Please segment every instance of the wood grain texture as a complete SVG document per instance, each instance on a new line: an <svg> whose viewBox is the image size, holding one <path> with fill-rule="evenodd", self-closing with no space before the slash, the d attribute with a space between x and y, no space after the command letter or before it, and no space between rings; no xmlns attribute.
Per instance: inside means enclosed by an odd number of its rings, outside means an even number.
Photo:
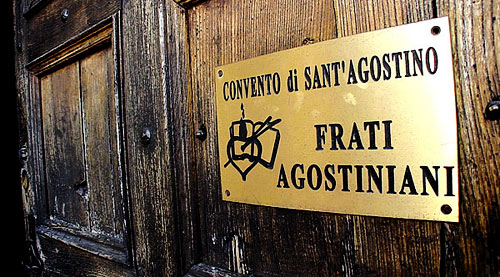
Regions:
<svg viewBox="0 0 500 277"><path fill-rule="evenodd" d="M48 187L47 187L50 215L58 219L80 226L88 226L88 200L83 193L76 193L76 186L85 181L85 163L83 149L82 127L79 68L79 64L75 62L53 73L41 78L41 99L45 156L45 161L47 169L46 175Z"/></svg>
<svg viewBox="0 0 500 277"><path fill-rule="evenodd" d="M23 215L24 231L22 235L24 239L23 244L17 245L17 249L24 255L26 247L29 247L27 241L30 237L30 226L27 225L29 215L33 215L36 208L35 204L38 196L35 192L37 188L35 180L41 176L37 170L40 167L34 166L36 162L42 163L43 160L36 161L35 157L38 150L33 147L32 141L38 137L31 136L35 129L33 122L39 117L32 116L33 111L32 107L33 97L30 97L30 83L33 78L25 68L27 56L22 51L26 44L26 27L23 20L22 14L23 8L20 1L13 1L13 6L14 20L13 24L14 28L14 42L16 51L14 53L17 101L18 136L18 144L15 146L19 149L25 146L27 156L25 160L20 160L22 170L25 170L24 180L21 173L21 184L12 183L12 185L22 186L21 190L21 194L23 209ZM27 260L23 255L22 260ZM40 91L35 88L35 92Z"/></svg>
<svg viewBox="0 0 500 277"><path fill-rule="evenodd" d="M132 224L131 228L134 235L135 256L138 276L156 276L179 275L178 268L180 260L176 230L175 189L172 166L170 143L168 133L167 90L167 72L165 51L167 38L165 22L165 15L172 12L173 7L170 2L152 1L124 1L122 9L122 73L124 104L124 117L129 189ZM150 143L141 143L141 138L146 129L151 133Z"/></svg>
<svg viewBox="0 0 500 277"><path fill-rule="evenodd" d="M199 186L202 227L203 262L230 269L236 272L275 275L285 274L300 275L339 275L380 274L384 275L417 273L422 274L439 274L440 256L439 223L417 222L329 214L259 207L221 201L216 132L213 70L217 66L310 43L430 18L432 14L431 6L422 2L395 2L391 1L371 2L366 1L338 2L319 1L305 3L286 1L269 2L261 1L246 2L210 1L189 9L190 49L193 99L195 103L194 122L207 124L209 138L203 142L196 142L197 180ZM390 15L393 19L384 19Z"/></svg>
<svg viewBox="0 0 500 277"><path fill-rule="evenodd" d="M340 37L387 28L429 19L433 18L433 12L432 1L418 0L393 1L389 0L363 1L343 0L334 2L334 7L335 19L337 23L338 36Z"/></svg>
<svg viewBox="0 0 500 277"><path fill-rule="evenodd" d="M113 30L112 24L113 24L112 18L106 18L98 24L90 29L83 32L59 45L55 48L50 49L48 52L29 62L27 66L32 73L38 76L40 76L55 69L71 62L79 59L83 53L102 47L108 47L111 43L111 38Z"/></svg>
<svg viewBox="0 0 500 277"><path fill-rule="evenodd" d="M23 15L28 18L44 7L44 5L48 4L51 0L22 0L23 11Z"/></svg>
<svg viewBox="0 0 500 277"><path fill-rule="evenodd" d="M437 1L438 16L449 16L452 39L452 48L454 63L459 131L460 199L461 216L459 224L443 224L444 248L443 272L447 275L490 276L497 275L500 271L500 206L500 126L498 121L490 121L485 119L484 113L487 103L500 95L499 69L500 57L500 1Z"/></svg>
<svg viewBox="0 0 500 277"><path fill-rule="evenodd" d="M110 47L84 54L83 58L40 78L44 146L47 170L47 180L46 185L48 193L49 216L37 229L38 233L49 239L63 243L70 247L75 247L84 252L74 256L98 255L102 258L119 262L126 265L128 261L128 255L126 243L125 224L121 180L119 172L119 155L117 129L117 117L115 93L115 67L113 51ZM54 249L47 247L42 249L44 254L50 256L59 253L49 253ZM78 250L68 250L67 255L72 255ZM88 266L88 273L92 272L93 267ZM70 272L60 267L61 272Z"/></svg>
<svg viewBox="0 0 500 277"><path fill-rule="evenodd" d="M123 223L124 219L122 205L117 142L117 129L114 90L114 63L113 50L109 47L87 57L80 61L83 131L85 143L86 171L87 186L89 203L89 229L93 232L103 232L123 239L124 231Z"/></svg>
<svg viewBox="0 0 500 277"><path fill-rule="evenodd" d="M44 136L44 145L47 169L47 185L51 209L50 214L58 219L76 224L76 228L83 228L94 233L105 233L123 240L124 232L124 220L118 157L117 132L114 86L114 61L112 48L108 47L45 76L41 77L42 113Z"/></svg>
<svg viewBox="0 0 500 277"><path fill-rule="evenodd" d="M132 269L126 265L108 260L87 252L82 251L59 240L55 240L40 234L39 239L39 243L44 250L45 260L45 269L42 276L100 276L104 277L113 276L119 277L124 276L135 276Z"/></svg>
<svg viewBox="0 0 500 277"><path fill-rule="evenodd" d="M29 226L28 222L30 216L37 214L36 221L38 224L48 217L48 209L40 209L36 207L42 203L47 203L47 194L42 187L45 183L45 174L43 152L43 139L42 132L39 78L32 73L26 70L27 58L26 50L27 40L27 27L23 19L21 1L14 1L15 23L15 38L17 51L15 59L16 65L16 72L18 107L19 133L19 148L26 147L27 151L27 155L26 159L23 163L23 168L26 172L22 192L25 227L25 235L26 239L34 239L29 237L34 226Z"/></svg>
<svg viewBox="0 0 500 277"><path fill-rule="evenodd" d="M27 22L27 55L29 62L73 37L88 29L102 20L109 17L118 11L120 2L112 0L100 1L91 0L75 1L53 0L28 18ZM67 20L61 20L61 14L64 9L68 10L69 16Z"/></svg>
<svg viewBox="0 0 500 277"><path fill-rule="evenodd" d="M120 186L95 185L97 179L106 179L104 171L109 170L110 180L117 177L116 167L118 158L115 101L115 62L111 45L111 34L114 29L113 20L101 18L97 25L80 33L75 37L69 37L37 59L28 60L29 38L25 33L31 33L18 5L17 15L22 18L16 21L18 38L21 43L17 51L19 95L23 110L20 114L26 114L27 120L21 124L28 134L23 134L27 141L28 159L25 165L27 180L23 190L26 217L37 218L29 227L33 234L31 238L39 248L48 273L70 274L74 268L78 268L78 274L93 274L97 267L102 276L108 276L117 269L133 272L128 266L129 256L124 224L124 210ZM104 136L109 138L110 144L102 143ZM93 262L82 262L88 258ZM79 258L84 257L79 265Z"/></svg>
<svg viewBox="0 0 500 277"><path fill-rule="evenodd" d="M191 267L188 272L184 277L210 277L217 276L236 277L240 277L245 275L238 274L227 270L204 264L196 264Z"/></svg>
<svg viewBox="0 0 500 277"><path fill-rule="evenodd" d="M69 1L55 0L35 10L27 17L23 17L22 1L16 1L16 40L22 45L16 56L21 144L27 143L29 156L25 165L29 182L24 190L25 214L36 214L39 225L52 214L76 224L90 223L93 228L121 239L125 228L117 219L125 214L125 210L116 211L116 200L128 190L134 263L135 268L103 258L109 252L125 257L119 242L99 254L99 237L91 238L95 252L78 249L86 242L70 244L64 238L54 239L53 231L41 232L39 238L47 266L47 275L148 276L180 275L186 272L194 276L209 276L213 265L239 273L272 276L410 275L495 276L500 270L499 214L500 188L500 125L484 118L484 109L489 101L499 96L500 26L500 4L498 0L453 0L297 1L177 0ZM311 43L428 19L437 16L450 16L457 99L460 166L460 222L456 224L343 215L272 208L225 202L221 201L216 121L214 67ZM120 72L114 72L100 60L86 59L81 63L82 103L63 86L73 86L75 64L71 64L64 76L55 69L81 58L79 49L62 59L64 53L55 58L43 55L65 42L78 45L73 38L118 10L121 4L123 28L118 30L122 49L106 50L104 59L109 61L112 50L120 54ZM108 179L89 200L92 212L72 214L60 204L45 212L44 203L55 203L54 190L46 200L45 171L60 179L51 161L64 164L62 170L78 177L87 174L89 190L100 180ZM118 172L116 156L109 156L121 142L105 136L113 133L115 124L125 129L124 148L128 186L121 192L116 186ZM103 92L115 85L109 77L118 73L123 91L122 122L113 122L112 107L117 99ZM49 133L56 120L63 121L70 133L94 131L101 135L68 137ZM68 92L61 104L48 99L43 95L57 84L61 85L58 90ZM208 138L204 141L193 139L193 134L202 123L208 127ZM142 145L141 136L146 127L153 133L151 143ZM68 201L70 210L80 210L78 196ZM59 17L63 7L70 11L70 19L63 23ZM26 70L26 65L40 57L46 62ZM102 38L97 44L109 43L111 33L98 33ZM83 121L63 115L76 115L82 108ZM85 157L89 167L78 168L83 162L79 156ZM231 274L218 268L213 274ZM98 71L106 78L94 80ZM46 74L39 86L40 73ZM85 145L79 150L70 145Z"/></svg>
<svg viewBox="0 0 500 277"><path fill-rule="evenodd" d="M173 174L173 183L175 187L178 224L181 262L180 271L187 272L192 265L199 262L200 247L199 213L197 187L193 185L195 181L194 166L194 133L199 126L192 121L193 105L189 90L189 63L187 37L187 21L185 9L167 0L162 30L165 35L166 46L162 54L165 65L164 77L165 81L167 112L167 127L170 143L169 147Z"/></svg>

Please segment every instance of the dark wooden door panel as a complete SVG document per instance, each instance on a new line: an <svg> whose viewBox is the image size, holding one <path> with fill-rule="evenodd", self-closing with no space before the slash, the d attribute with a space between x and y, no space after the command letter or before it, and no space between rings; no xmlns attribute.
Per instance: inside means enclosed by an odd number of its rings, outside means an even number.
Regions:
<svg viewBox="0 0 500 277"><path fill-rule="evenodd" d="M113 261L113 259L103 259L102 255L90 255L86 252L81 251L79 248L69 245L63 241L53 239L44 235L39 235L39 242L41 247L44 251L44 276L92 276L115 277L135 276L135 272L126 264L119 262ZM99 247L95 249L99 252ZM116 254L120 254L119 250Z"/></svg>
<svg viewBox="0 0 500 277"><path fill-rule="evenodd" d="M190 275L215 274L221 268L237 273L271 276L375 276L498 275L500 268L499 220L500 184L500 129L497 121L486 120L483 113L488 102L499 96L499 56L500 5L498 0L406 0L402 1L256 0L174 0L112 1L16 0L17 70L21 126L21 145L26 144L28 157L23 168L23 193L26 217L34 224L31 246L37 244L48 275L149 276L183 275L191 268ZM460 170L460 223L446 223L346 215L275 208L222 201L218 156L214 69L218 66L312 43L449 15L457 99ZM194 134L206 127L206 138Z"/></svg>
<svg viewBox="0 0 500 277"><path fill-rule="evenodd" d="M499 216L498 171L498 122L485 120L484 110L488 102L498 96L498 73L496 69L499 59L493 42L497 40L499 9L498 1L328 1L220 1L214 0L188 5L189 51L194 124L207 126L207 140L196 140L194 144L196 172L196 197L199 201L202 262L239 272L272 275L296 275L321 276L345 274L352 275L387 275L494 274L498 272L499 245L493 239L498 233L496 220ZM221 200L216 121L214 67L310 43L430 19L438 16L449 16L452 32L459 125L460 157L461 218L458 224L330 214L279 209L226 202Z"/></svg>
<svg viewBox="0 0 500 277"><path fill-rule="evenodd" d="M131 212L133 220L131 227L134 237L135 255L138 265L138 274L148 276L176 276L181 274L180 266L182 258L180 249L177 244L181 241L192 237L192 232L178 228L178 220L189 220L190 215L177 212L178 188L189 185L175 181L184 179L180 176L188 173L182 171L183 160L173 158L177 155L172 145L178 145L183 138L189 146L189 140L180 133L173 134L173 129L179 127L178 131L190 126L176 124L186 122L188 115L180 112L183 106L187 105L186 56L184 51L185 35L182 28L185 23L185 14L182 8L170 1L146 0L148 1L124 1L122 10L123 72L124 121L126 125L125 133ZM175 172L175 165L180 167Z"/></svg>
<svg viewBox="0 0 500 277"><path fill-rule="evenodd" d="M114 61L111 48L106 48L40 78L41 88L42 118L46 168L47 172L47 190L51 217L88 229L123 237L123 209L116 209L116 205L120 203L120 183L117 141L117 126L114 87Z"/></svg>
<svg viewBox="0 0 500 277"><path fill-rule="evenodd" d="M85 142L86 164L88 193L89 229L96 232L103 232L123 239L123 209L115 207L121 203L121 195L120 174L117 135L117 122L116 101L114 92L114 63L113 52L111 48L107 48L81 60L80 64L81 70L81 84L83 131Z"/></svg>
<svg viewBox="0 0 500 277"><path fill-rule="evenodd" d="M197 176L202 220L204 262L243 273L251 272L275 275L284 274L318 276L349 274L369 274L374 273L391 275L404 273L435 274L439 272L440 243L439 238L440 223L406 221L269 208L226 202L221 200L218 166L215 108L215 83L213 79L215 67L273 52L333 38L432 18L431 5L416 0L403 4L397 1L370 2L326 1L280 1L270 3L266 1L209 1L198 5L189 12L190 50L194 107L194 122L204 122L208 128L209 138L205 141L196 143Z"/></svg>
<svg viewBox="0 0 500 277"><path fill-rule="evenodd" d="M116 13L120 7L120 1L106 1L84 0L77 1L55 0L46 0L38 1L32 1L35 9L25 14L27 31L27 47L28 51L27 58L31 61L48 52L71 38L76 36L107 18ZM62 15L67 13L67 17Z"/></svg>
<svg viewBox="0 0 500 277"><path fill-rule="evenodd" d="M105 255L122 262L126 261L125 221L122 180L119 157L118 136L118 115L115 90L115 61L112 47L108 46L94 51L80 54L80 58L61 68L44 73L34 81L40 82L41 126L43 133L43 156L45 160L46 179L40 191L46 190L48 210L46 217L38 220L46 225L38 229L46 236L61 240L96 253L99 242L114 249L100 251ZM40 208L44 208L45 203L38 203ZM122 253L112 254L121 248Z"/></svg>
<svg viewBox="0 0 500 277"><path fill-rule="evenodd" d="M187 150L193 142L188 139L183 143L169 133L174 129L191 132L189 115L176 121L177 111L188 111L187 91L186 54L185 10L172 1L109 1L17 0L16 5L16 32L18 43L16 63L23 129L20 142L26 145L29 158L24 169L26 180L23 192L25 217L30 219L30 244L41 251L40 257L48 274L121 276L132 275L160 276L180 274L181 257L178 251L178 243L192 246L191 238L198 236L193 227L183 239L177 236L177 226L192 227L195 216L182 216L182 223L178 223L175 205L179 203L192 212L193 207L177 198L177 190L190 191L190 172L178 170L175 166L190 169L189 161L173 158L180 156L170 145L181 145ZM190 255L183 251L192 262L198 258L193 250ZM187 180L183 187L176 185L175 180ZM187 269L192 263L182 265Z"/></svg>
<svg viewBox="0 0 500 277"><path fill-rule="evenodd" d="M81 183L85 184L85 166L83 149L82 124L80 94L79 63L73 63L55 72L40 78L41 88L42 118L45 155L46 175L48 186L47 190L50 214L55 218L77 225L88 226L87 202L83 190L79 187Z"/></svg>
<svg viewBox="0 0 500 277"><path fill-rule="evenodd" d="M94 274L108 276L128 275L135 273L132 263L130 243L127 221L126 190L124 169L120 114L118 27L118 16L104 18L102 14L94 14L98 23L89 27L76 22L65 27L73 30L57 39L57 44L40 42L36 47L28 44L28 51L22 53L23 63L28 62L29 90L25 91L26 106L28 117L28 145L31 159L27 171L31 178L25 188L25 214L36 219L31 227L37 232L40 254L48 272L63 274ZM50 7L50 3L29 19L27 25L36 20ZM30 34L26 40L32 42L36 31L25 25ZM38 46L45 49L43 55L37 54L30 58Z"/></svg>

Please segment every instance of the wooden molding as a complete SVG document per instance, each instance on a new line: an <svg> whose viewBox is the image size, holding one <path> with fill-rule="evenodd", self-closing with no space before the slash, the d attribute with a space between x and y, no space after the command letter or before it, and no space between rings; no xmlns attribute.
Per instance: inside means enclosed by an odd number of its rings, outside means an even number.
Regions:
<svg viewBox="0 0 500 277"><path fill-rule="evenodd" d="M29 63L26 67L30 71L35 75L39 76L64 63L70 62L80 55L103 45L108 45L111 41L113 30L113 22L112 18L107 18L94 26L94 27L68 40L59 46L50 51Z"/></svg>

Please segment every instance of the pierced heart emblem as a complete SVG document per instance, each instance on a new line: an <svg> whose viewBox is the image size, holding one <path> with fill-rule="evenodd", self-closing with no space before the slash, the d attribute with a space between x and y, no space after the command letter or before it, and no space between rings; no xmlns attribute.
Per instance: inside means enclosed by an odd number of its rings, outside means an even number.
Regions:
<svg viewBox="0 0 500 277"><path fill-rule="evenodd" d="M242 118L237 121L233 121L229 129L230 137L227 146L227 152L228 160L224 166L232 165L240 174L243 180L246 181L247 176L255 166L259 164L269 169L273 168L277 153L280 137L280 131L273 127L282 121L279 118L273 121L271 116L267 117L264 122L254 122L248 119L244 119L244 110L242 105Z"/></svg>

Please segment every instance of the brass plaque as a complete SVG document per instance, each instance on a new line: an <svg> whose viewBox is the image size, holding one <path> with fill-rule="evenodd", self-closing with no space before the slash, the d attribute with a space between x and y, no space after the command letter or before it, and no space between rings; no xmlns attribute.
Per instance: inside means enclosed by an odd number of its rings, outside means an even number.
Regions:
<svg viewBox="0 0 500 277"><path fill-rule="evenodd" d="M322 42L266 55L215 68L218 138L222 195L223 200L260 205L346 214L457 222L459 217L456 105L448 18L440 18Z"/></svg>

